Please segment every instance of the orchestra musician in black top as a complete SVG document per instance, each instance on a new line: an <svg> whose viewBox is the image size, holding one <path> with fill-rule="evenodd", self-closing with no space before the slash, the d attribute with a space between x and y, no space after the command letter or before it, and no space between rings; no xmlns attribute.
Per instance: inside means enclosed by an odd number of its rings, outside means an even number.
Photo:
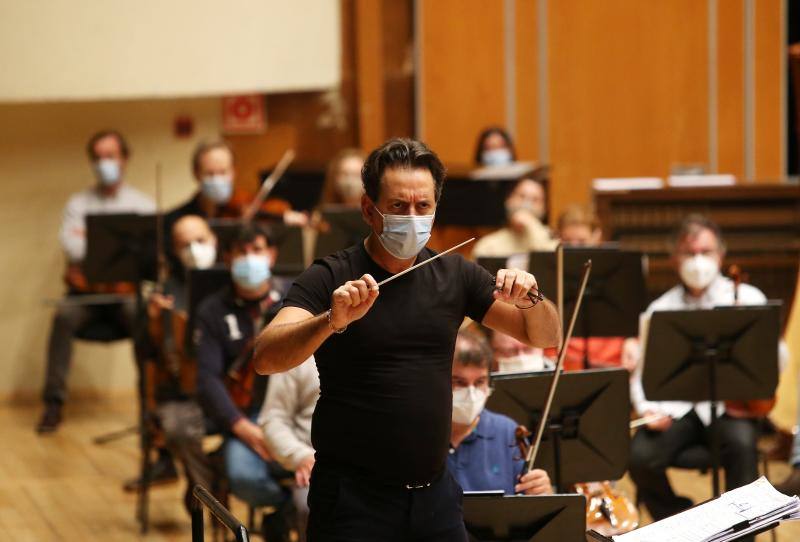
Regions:
<svg viewBox="0 0 800 542"><path fill-rule="evenodd" d="M321 394L312 420L312 442L317 454L310 485L308 538L310 542L337 540L466 541L461 504L461 489L446 468L451 426L451 369L457 332L465 316L535 347L551 347L559 344L561 329L554 306L548 301L533 304L528 294L538 286L533 275L518 269L502 269L493 278L486 270L456 254L446 255L379 288L377 283L437 254L426 247L446 173L438 156L420 141L394 138L371 152L361 173L365 191L361 204L362 213L373 232L361 243L314 262L294 283L275 319L260 333L253 361L258 372L266 374L289 370L315 354L320 378Z"/></svg>

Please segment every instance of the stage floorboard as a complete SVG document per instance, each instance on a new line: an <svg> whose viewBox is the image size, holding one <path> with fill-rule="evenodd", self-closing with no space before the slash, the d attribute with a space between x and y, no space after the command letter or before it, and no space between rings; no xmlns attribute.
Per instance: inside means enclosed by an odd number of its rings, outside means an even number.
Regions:
<svg viewBox="0 0 800 542"><path fill-rule="evenodd" d="M33 429L42 408L36 403L0 406L0 499L0 540L24 541L81 541L90 540L127 541L131 540L162 541L189 541L191 537L190 521L182 506L184 482L151 490L151 527L149 535L141 536L134 515L136 495L122 492L122 483L137 474L139 456L137 438L132 435L104 445L96 445L91 441L97 435L129 426L135 421L137 408L133 397L110 400L74 400L66 406L64 424L56 434L39 437ZM674 471L670 473L678 492L699 501L710 497L709 478L690 471ZM779 542L800 541L800 522L781 526L777 531ZM774 463L769 466L772 482L781 480L789 470L785 464ZM244 521L247 513L244 505L232 499L233 512ZM625 478L619 486L633 496L631 483ZM769 535L760 535L757 542L769 542Z"/></svg>

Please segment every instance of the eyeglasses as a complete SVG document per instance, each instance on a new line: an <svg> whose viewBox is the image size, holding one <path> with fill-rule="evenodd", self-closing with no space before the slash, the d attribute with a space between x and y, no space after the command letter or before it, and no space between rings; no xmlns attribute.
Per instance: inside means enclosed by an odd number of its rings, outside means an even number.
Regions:
<svg viewBox="0 0 800 542"><path fill-rule="evenodd" d="M526 300L520 300L515 302L515 306L520 309L528 309L532 308L537 304L545 299L545 297L537 288L533 288L527 292ZM492 277L493 284L496 284L496 277ZM501 291L501 289L495 286L495 291Z"/></svg>

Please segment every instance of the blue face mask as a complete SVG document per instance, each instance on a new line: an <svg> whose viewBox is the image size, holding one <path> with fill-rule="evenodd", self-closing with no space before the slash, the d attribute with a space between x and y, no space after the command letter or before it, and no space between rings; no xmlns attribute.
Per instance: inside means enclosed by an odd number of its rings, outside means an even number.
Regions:
<svg viewBox="0 0 800 542"><path fill-rule="evenodd" d="M427 243L431 235L432 227L435 215L399 215L383 214L375 207L376 212L381 215L383 222L383 231L378 237L379 241L390 254L399 259L409 259L415 257Z"/></svg>
<svg viewBox="0 0 800 542"><path fill-rule="evenodd" d="M218 205L226 204L231 199L233 188L233 183L231 177L227 175L211 175L202 179L201 190L203 195L208 199Z"/></svg>
<svg viewBox="0 0 800 542"><path fill-rule="evenodd" d="M271 277L270 263L268 255L247 254L238 257L233 261L231 270L233 279L236 284L242 288L252 290L259 288Z"/></svg>
<svg viewBox="0 0 800 542"><path fill-rule="evenodd" d="M501 149L496 149L484 151L481 156L483 165L488 166L502 166L511 164L513 160L510 150L506 148L499 148Z"/></svg>
<svg viewBox="0 0 800 542"><path fill-rule="evenodd" d="M105 158L95 162L94 167L96 175L101 184L105 186L111 186L117 183L121 177L121 167L118 160Z"/></svg>

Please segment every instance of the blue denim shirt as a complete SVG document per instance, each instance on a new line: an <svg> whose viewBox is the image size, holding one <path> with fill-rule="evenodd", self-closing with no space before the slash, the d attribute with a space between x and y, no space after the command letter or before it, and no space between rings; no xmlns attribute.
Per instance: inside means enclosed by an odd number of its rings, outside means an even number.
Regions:
<svg viewBox="0 0 800 542"><path fill-rule="evenodd" d="M448 459L448 468L459 483L464 491L478 491L503 490L505 494L512 495L524 462L515 443L516 422L506 416L484 409L475 430L463 440L457 449L451 449Z"/></svg>

